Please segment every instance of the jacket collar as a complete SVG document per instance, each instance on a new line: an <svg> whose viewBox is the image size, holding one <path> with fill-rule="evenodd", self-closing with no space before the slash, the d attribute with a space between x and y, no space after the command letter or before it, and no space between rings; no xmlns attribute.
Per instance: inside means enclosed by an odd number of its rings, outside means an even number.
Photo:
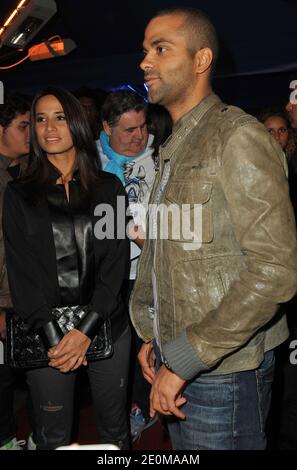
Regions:
<svg viewBox="0 0 297 470"><path fill-rule="evenodd" d="M220 103L221 101L219 97L213 93L204 98L193 108L186 114L176 123L174 127L174 131L179 129L182 127L186 127L190 126L192 128L200 121L208 110L216 104Z"/></svg>
<svg viewBox="0 0 297 470"><path fill-rule="evenodd" d="M11 162L11 160L10 158L5 156L2 154L0 154L0 169L6 170L7 171L9 166ZM19 163L22 171L27 167L28 163L28 155L25 155L19 159Z"/></svg>
<svg viewBox="0 0 297 470"><path fill-rule="evenodd" d="M171 135L161 147L162 148L166 146L166 156L161 150L161 158L165 157L166 160L171 159L176 150L176 149L192 130L201 120L206 113L210 109L217 104L221 102L220 98L213 93L206 97L193 108L178 121L173 127L173 131Z"/></svg>
<svg viewBox="0 0 297 470"><path fill-rule="evenodd" d="M8 168L10 163L11 163L11 160L9 158L4 156L5 155L0 154L0 168L4 170L8 170L6 169Z"/></svg>
<svg viewBox="0 0 297 470"><path fill-rule="evenodd" d="M55 184L58 178L59 178L63 175L62 174L59 169L52 164L48 159L47 161L47 165L50 182L53 184ZM79 170L77 168L75 171L74 169L73 179L71 180L76 181L80 180Z"/></svg>

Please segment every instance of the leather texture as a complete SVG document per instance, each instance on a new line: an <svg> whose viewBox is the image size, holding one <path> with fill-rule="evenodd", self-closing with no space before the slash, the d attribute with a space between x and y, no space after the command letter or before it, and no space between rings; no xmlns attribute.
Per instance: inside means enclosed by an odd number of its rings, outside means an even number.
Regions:
<svg viewBox="0 0 297 470"><path fill-rule="evenodd" d="M256 119L237 108L223 104L216 95L210 95L176 124L172 135L160 150L160 173L156 178L150 202L154 202L160 183L162 171L166 162L170 161L170 177L159 203L168 208L173 203L181 209L187 203L193 213L195 204L202 209L202 229L198 235L198 245L175 234L168 220L168 237L146 240L138 268L138 274L130 302L131 319L138 335L147 343L154 337L151 309L154 305L154 298L151 272L154 265L156 277L156 292L158 343L172 369L188 380L203 371L216 375L256 368L262 362L264 352L272 349L284 341L288 334L285 317L276 315L279 303L288 301L296 293L297 279L297 255L295 221L289 198L284 155L279 146ZM190 373L185 376L185 365L188 360ZM152 229L148 220L148 233Z"/></svg>
<svg viewBox="0 0 297 470"><path fill-rule="evenodd" d="M40 336L46 349L49 349L54 346L58 344L63 337L63 334L61 329L56 321L54 320L55 321L50 321L42 325L37 331L37 332Z"/></svg>
<svg viewBox="0 0 297 470"><path fill-rule="evenodd" d="M48 365L49 360L47 356L47 351L39 334L36 332L29 330L25 322L18 316L12 313L7 315L7 337L5 343L5 362L13 367L30 368L44 367ZM111 335L110 320L105 320L98 331L89 348L86 355L88 361L92 361L107 358L111 356L113 352L113 345ZM86 317L90 311L89 307L74 306L68 307L52 308L52 314L64 334L76 327L82 319Z"/></svg>
<svg viewBox="0 0 297 470"><path fill-rule="evenodd" d="M54 239L57 267L58 280L60 296L60 305L63 306L79 304L84 305L90 301L94 287L95 272L94 253L93 235L91 218L90 213L90 202L87 196L82 192L78 182L75 180L69 183L69 202L66 197L64 186L60 184L53 185L48 189L47 198Z"/></svg>
<svg viewBox="0 0 297 470"><path fill-rule="evenodd" d="M91 305L94 312L98 312L103 319L110 318L114 343L127 328L128 320L121 294L121 286L126 274L129 260L129 241L125 236L125 230L121 232L124 236L117 235L113 238L100 239L95 236L92 237L92 244L87 244L94 254L95 269L86 269L85 261L89 263L88 258L79 256L78 265L81 287L78 299L77 290L75 300L61 299L61 292L58 280L56 250L53 232L52 220L46 191L38 192L38 188L18 180L8 183L4 204L3 227L6 249L6 258L14 311L26 320L30 328L37 330L44 324L52 320L51 308L57 306L80 305ZM98 183L90 188L91 203L89 209L93 233L96 235L96 227L104 215L94 211L99 204L110 204L113 209L115 232L122 213L125 219L127 201L125 191L118 179L112 174L99 172ZM79 185L78 181L72 181L69 186L70 199L67 208L70 217L85 210L80 206L77 211L77 205L85 195L83 191L76 190L75 186ZM49 170L52 175L53 185L59 193L59 199L67 200L62 186L53 184L60 175L52 165ZM85 252L84 241L83 246L78 248ZM60 241L67 243L66 237ZM118 200L124 201L118 206ZM82 239L76 237L80 244Z"/></svg>

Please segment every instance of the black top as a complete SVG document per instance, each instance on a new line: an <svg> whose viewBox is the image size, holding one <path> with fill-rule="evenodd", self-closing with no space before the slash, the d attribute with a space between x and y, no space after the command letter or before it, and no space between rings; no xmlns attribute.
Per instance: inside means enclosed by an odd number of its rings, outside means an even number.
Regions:
<svg viewBox="0 0 297 470"><path fill-rule="evenodd" d="M57 267L58 281L60 292L60 306L85 305L90 303L94 289L95 273L93 231L91 215L91 201L87 194L81 190L80 180L73 180L69 182L69 202L66 196L64 185L60 184L51 185L48 189L47 194L47 199L54 237Z"/></svg>
<svg viewBox="0 0 297 470"><path fill-rule="evenodd" d="M82 193L79 180L70 182L69 187L69 204L63 185L52 185L44 196L39 199L38 204L34 203L28 195L28 185L18 181L9 182L5 193L3 213L3 227L9 283L14 307L17 313L25 319L29 325L37 329L52 320L50 308L58 306L89 303L93 311L98 313L103 318L111 317L114 340L119 336L128 323L120 294L122 282L129 267L129 242L126 237L125 226L126 194L120 181L114 175L104 172L99 173L98 187L94 188L92 200L84 201L77 196ZM75 281L73 288L73 298L69 298L71 284L76 275L64 280L66 289L61 288L65 255L71 263L82 263L88 259L87 267L79 266L79 282ZM69 239L71 230L76 224L79 234L79 226L84 227L84 232L76 237L77 250L81 252L81 256L68 252L67 247L74 248ZM88 219L91 223L93 245L88 257L84 252L86 240L89 236ZM69 263L64 264L64 271L69 268ZM57 252L57 237L59 237L58 247L61 252ZM69 225L69 217L75 222ZM103 207L98 204L109 205ZM108 226L104 225L108 219Z"/></svg>
<svg viewBox="0 0 297 470"><path fill-rule="evenodd" d="M13 179L19 178L21 170L21 166L22 165L18 164L13 166L8 166L7 169L8 172Z"/></svg>

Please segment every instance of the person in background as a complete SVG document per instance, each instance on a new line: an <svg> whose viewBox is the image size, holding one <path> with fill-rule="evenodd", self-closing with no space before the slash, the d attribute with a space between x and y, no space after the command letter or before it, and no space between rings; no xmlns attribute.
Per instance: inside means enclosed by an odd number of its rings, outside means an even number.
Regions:
<svg viewBox="0 0 297 470"><path fill-rule="evenodd" d="M294 151L291 156L289 160L289 179L290 195L292 203L294 208L295 214L295 219L297 214L297 183L296 185L297 177L297 98L296 100L297 92L297 84L294 90L290 94L290 96L285 108L289 116L290 123L293 130L293 135L295 144Z"/></svg>
<svg viewBox="0 0 297 470"><path fill-rule="evenodd" d="M288 112L292 127L297 130L297 85L296 83L295 87L290 94L289 100L288 101L286 105L286 111ZM294 82L297 83L297 81Z"/></svg>
<svg viewBox="0 0 297 470"><path fill-rule="evenodd" d="M0 339L4 340L6 335L6 329L5 312L12 307L8 283L2 229L2 209L4 192L8 182L17 177L22 173L27 165L27 157L23 157L29 152L29 132L30 106L27 100L22 96L16 93L6 91L4 104L0 104L0 274ZM22 450L16 438L16 426L13 409L14 387L14 372L8 365L2 364L0 366L0 450Z"/></svg>
<svg viewBox="0 0 297 470"><path fill-rule="evenodd" d="M278 141L284 152L286 156L288 161L294 153L296 149L296 138L295 133L291 125L290 120L287 113L281 108L277 107L272 107L262 111L258 118L260 122L262 122L274 139Z"/></svg>
<svg viewBox="0 0 297 470"><path fill-rule="evenodd" d="M211 78L218 51L218 45L215 28L209 18L199 10L182 7L159 11L147 25L143 44L144 58L140 64L148 90L148 101L166 106L173 120L173 133L160 149L160 169L150 199L152 207L147 229L147 237L139 263L137 277L130 301L130 312L133 325L144 343L138 355L144 376L152 385L150 397L150 415L163 414L168 418L168 426L174 449L187 450L231 450L264 449L266 445L265 424L269 407L274 366L274 349L288 337L286 318L278 312L279 303L286 302L295 294L297 287L297 250L294 217L289 198L283 152L278 144L255 118L232 106L224 104L212 91ZM180 228L180 214L187 215L186 221ZM157 363L153 365L152 347L157 357ZM173 217L173 204L179 217Z"/></svg>
<svg viewBox="0 0 297 470"><path fill-rule="evenodd" d="M290 345L294 345L297 339L297 322L296 318L297 302L296 295L292 300L285 305L284 309L287 315L290 334L289 338L284 347L280 349L280 372L282 379L282 397L280 423L279 428L278 448L281 450L297 450L297 366L294 361L294 348ZM293 135L295 140L295 148L289 160L289 182L290 196L294 210L296 222L297 218L297 103L293 102L291 94L286 106L286 110L288 114L293 131Z"/></svg>
<svg viewBox="0 0 297 470"><path fill-rule="evenodd" d="M107 94L101 90L100 92L91 89L86 87L81 87L73 92L74 96L79 100L83 107L86 113L92 132L93 138L95 141L97 140L101 130L101 116L100 118L101 107Z"/></svg>
<svg viewBox="0 0 297 470"><path fill-rule="evenodd" d="M121 183L115 176L99 171L97 149L83 109L78 100L71 94L61 89L50 87L37 94L31 106L31 141L29 170L22 179L9 183L6 189L3 208L3 228L9 283L15 312L25 320L29 328L39 333L48 352L49 363L47 367L26 370L34 417L33 438L38 450L52 450L59 446L70 444L73 414L73 395L77 369L86 364L91 388L100 443L114 444L123 449L130 448L130 440L127 416L127 386L130 352L130 326L121 295L121 288L129 257L129 242L126 237L126 195ZM112 357L87 363L86 354L92 340L105 319L110 319L114 350ZM88 312L77 326L64 335L52 314L52 307L80 306ZM111 209L106 231L100 229L101 224L100 206L106 208L107 204ZM118 204L119 198L125 204Z"/></svg>
<svg viewBox="0 0 297 470"><path fill-rule="evenodd" d="M101 164L104 171L113 173L120 178L125 188L128 197L130 211L135 220L132 228L137 227L136 235L131 242L131 265L128 274L129 278L124 284L124 296L126 300L127 311L131 291L135 280L138 261L144 241L143 234L143 227L148 200L155 176L156 169L152 155L154 151L153 145L154 136L148 133L147 125L146 106L143 98L130 90L118 90L109 94L102 107L102 122L103 130L100 135L98 146ZM131 435L133 441L137 439L143 432L155 423L157 419L151 420L149 414L149 400L150 386L143 378L136 360L136 356L140 345L138 336L134 332L132 345L131 366L131 386L132 401L130 417Z"/></svg>
<svg viewBox="0 0 297 470"><path fill-rule="evenodd" d="M159 151L160 147L166 140L170 135L172 131L172 125L173 125L171 117L167 109L160 105L151 103L148 103L147 108L147 125L149 133L153 135L154 139L152 145L153 151L152 156L154 160L156 169L160 168L159 167Z"/></svg>

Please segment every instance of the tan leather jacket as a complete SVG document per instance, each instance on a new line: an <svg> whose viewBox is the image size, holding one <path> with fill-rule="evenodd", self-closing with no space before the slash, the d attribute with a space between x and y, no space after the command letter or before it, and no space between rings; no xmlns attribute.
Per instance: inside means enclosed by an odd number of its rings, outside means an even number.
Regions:
<svg viewBox="0 0 297 470"><path fill-rule="evenodd" d="M180 120L175 127L172 135L161 150L161 175L165 160L170 160L170 177L160 201L164 204L192 204L202 204L202 221L201 246L189 248L189 241L175 235L170 228L168 239L146 240L138 268L138 275L131 299L131 318L138 334L146 342L153 339L152 317L153 295L151 275L155 245L155 269L157 280L157 322L161 352L173 371L188 381L199 373L222 374L256 368L262 361L264 352L274 348L286 339L288 332L285 318L278 313L278 304L289 300L297 291L297 258L295 224L292 208L289 200L284 157L279 146L256 119L237 108L224 105L216 95L210 95ZM152 202L160 183L160 174L156 179L151 198Z"/></svg>

